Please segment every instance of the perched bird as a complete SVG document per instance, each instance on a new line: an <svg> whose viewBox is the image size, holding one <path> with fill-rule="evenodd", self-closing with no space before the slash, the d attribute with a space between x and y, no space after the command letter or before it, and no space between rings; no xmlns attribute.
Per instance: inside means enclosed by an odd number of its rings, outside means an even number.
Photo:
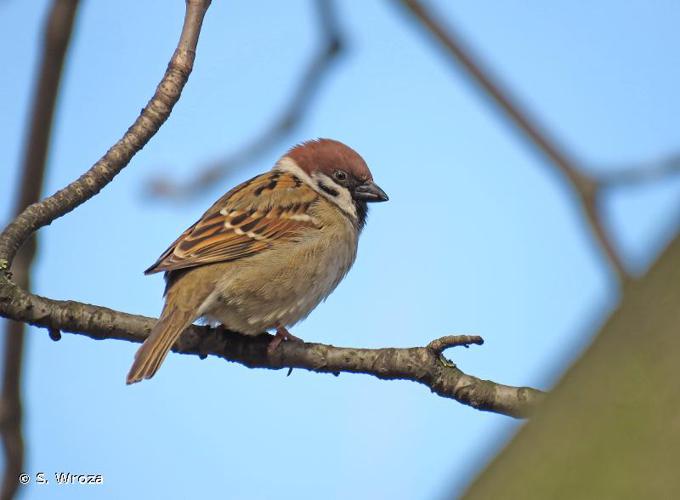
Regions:
<svg viewBox="0 0 680 500"><path fill-rule="evenodd" d="M372 174L361 156L343 143L329 139L317 139L295 146L279 159L271 171L257 176L235 187L221 198L175 241L144 274L166 272L165 304L160 318L147 339L137 352L127 378L128 385L152 377L181 333L198 317L220 323L227 329L247 335L256 335L273 328L277 332L267 348L270 353L284 340L298 340L285 329L304 318L333 291L352 266L356 256L359 235L366 222L368 202L385 202L389 197L373 181Z"/></svg>

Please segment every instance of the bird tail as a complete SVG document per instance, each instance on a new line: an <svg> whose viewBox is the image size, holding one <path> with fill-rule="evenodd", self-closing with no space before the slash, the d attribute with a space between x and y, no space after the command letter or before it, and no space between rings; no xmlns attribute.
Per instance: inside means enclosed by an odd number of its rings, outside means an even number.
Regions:
<svg viewBox="0 0 680 500"><path fill-rule="evenodd" d="M178 307L169 300L165 306L160 318L154 327L150 335L136 353L135 358L127 377L127 384L132 384L152 377L157 371L175 342L183 331L192 323L195 318L192 309Z"/></svg>

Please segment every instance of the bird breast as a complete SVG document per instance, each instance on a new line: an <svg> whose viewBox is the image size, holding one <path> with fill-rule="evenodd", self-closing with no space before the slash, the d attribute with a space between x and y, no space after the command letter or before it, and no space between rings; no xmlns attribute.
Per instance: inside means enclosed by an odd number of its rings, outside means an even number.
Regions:
<svg viewBox="0 0 680 500"><path fill-rule="evenodd" d="M305 318L311 311L333 291L352 266L357 253L358 233L350 220L328 201L322 199L309 211L310 215L319 221L321 228L309 229L296 241L277 246L252 257L215 266L217 274L215 290L202 305L201 311L208 319L218 321L228 329L251 335L256 335L279 324L290 326Z"/></svg>

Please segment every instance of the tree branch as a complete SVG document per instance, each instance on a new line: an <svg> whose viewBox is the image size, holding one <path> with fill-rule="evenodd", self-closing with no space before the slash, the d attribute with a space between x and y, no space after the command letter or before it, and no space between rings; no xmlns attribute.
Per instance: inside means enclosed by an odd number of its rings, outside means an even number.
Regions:
<svg viewBox="0 0 680 500"><path fill-rule="evenodd" d="M332 0L315 0L321 39L319 50L312 56L303 74L286 107L278 117L256 137L240 149L226 157L209 163L200 168L197 176L185 183L174 182L164 175L151 180L148 187L149 194L163 198L184 198L198 195L235 170L252 162L280 143L284 138L298 127L308 110L324 79L343 50L343 39Z"/></svg>
<svg viewBox="0 0 680 500"><path fill-rule="evenodd" d="M338 373L343 372L368 374L386 380L410 380L427 386L437 395L452 399L477 409L515 417L527 417L542 399L541 391L526 387L511 387L468 375L440 355L443 349L455 345L482 344L482 338L473 336L448 336L434 341L425 347L369 349L345 348L313 343L284 342L270 357L266 350L272 336L266 334L253 338L215 328L191 326L182 335L173 348L175 352L201 356L213 355L253 368L281 369L286 368L299 368L321 373ZM107 308L71 301L57 301L29 294L0 275L0 313L37 326L84 335L97 340L110 339L143 342L155 324L156 319L119 312Z"/></svg>
<svg viewBox="0 0 680 500"><path fill-rule="evenodd" d="M42 189L47 154L55 107L65 56L69 43L79 0L53 0L43 32L43 46L39 73L34 96L27 138L24 148L24 157L18 197L16 201L14 213L18 215L28 206L38 200ZM10 320L5 324L5 338L2 395L0 399L0 430L4 447L5 467L0 498L9 500L15 496L19 484L17 480L23 468L24 458L22 427L21 379L24 344L24 323ZM22 248L13 267L16 284L25 289L30 289L30 270L36 251L36 237L31 237Z"/></svg>
<svg viewBox="0 0 680 500"><path fill-rule="evenodd" d="M610 267L621 283L630 278L621 259L608 235L599 210L599 191L597 182L584 173L578 166L578 162L559 147L557 141L550 137L543 127L538 126L535 118L531 117L526 109L522 109L517 100L511 97L509 92L485 70L459 37L450 27L446 27L440 22L441 16L435 15L417 0L400 0L421 24L429 31L446 50L455 62L460 65L493 102L500 107L536 148L545 155L566 179L578 198L582 212L597 243Z"/></svg>

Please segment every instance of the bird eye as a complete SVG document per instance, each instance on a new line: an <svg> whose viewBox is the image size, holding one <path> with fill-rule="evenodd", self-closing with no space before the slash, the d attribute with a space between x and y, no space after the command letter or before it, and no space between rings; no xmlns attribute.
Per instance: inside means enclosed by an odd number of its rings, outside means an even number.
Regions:
<svg viewBox="0 0 680 500"><path fill-rule="evenodd" d="M340 170L336 170L333 174L334 178L338 181L343 182L347 179L347 175L346 172Z"/></svg>

